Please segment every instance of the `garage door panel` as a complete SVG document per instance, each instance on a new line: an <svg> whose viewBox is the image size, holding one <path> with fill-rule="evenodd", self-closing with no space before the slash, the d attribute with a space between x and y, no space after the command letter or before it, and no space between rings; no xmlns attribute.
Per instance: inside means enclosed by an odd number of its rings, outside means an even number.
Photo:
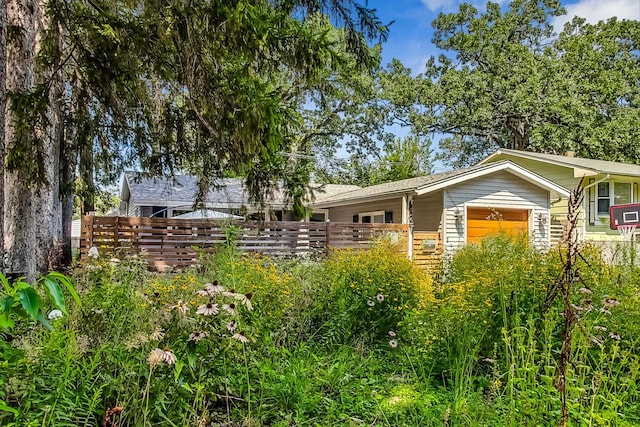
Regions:
<svg viewBox="0 0 640 427"><path fill-rule="evenodd" d="M474 208L468 208L468 219L473 220L497 220L496 216L505 221L528 221L528 210L516 210L510 209L506 210L502 209Z"/></svg>
<svg viewBox="0 0 640 427"><path fill-rule="evenodd" d="M469 208L467 222L467 242L472 243L478 242L483 238L489 235L502 232L511 235L516 235L522 233L528 233L529 227L528 214L528 210L493 210L486 208ZM498 214L501 220L495 219Z"/></svg>

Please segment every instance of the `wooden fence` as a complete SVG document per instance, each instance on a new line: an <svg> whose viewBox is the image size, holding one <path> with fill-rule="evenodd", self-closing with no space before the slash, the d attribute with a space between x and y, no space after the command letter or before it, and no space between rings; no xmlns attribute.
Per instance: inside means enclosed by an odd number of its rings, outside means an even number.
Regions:
<svg viewBox="0 0 640 427"><path fill-rule="evenodd" d="M407 240L410 226L398 224L374 224L282 221L278 222L266 222L244 221L232 223L207 219L169 219L159 218L82 216L80 246L80 257L86 259L90 247L96 247L101 254L112 254L118 251L140 253L148 259L150 266L161 271L195 264L200 253L213 252L231 238L239 249L246 252L256 252L272 255L323 254L332 249L357 248L366 248L377 238L387 234L399 250L406 253L408 248Z"/></svg>

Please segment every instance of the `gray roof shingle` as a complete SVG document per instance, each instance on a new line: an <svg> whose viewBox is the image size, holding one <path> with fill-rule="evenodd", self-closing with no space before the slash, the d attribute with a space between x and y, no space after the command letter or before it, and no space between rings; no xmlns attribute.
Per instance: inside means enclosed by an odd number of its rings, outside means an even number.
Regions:
<svg viewBox="0 0 640 427"><path fill-rule="evenodd" d="M139 173L129 172L124 175L131 195L131 200L138 201L163 201L178 202L188 205L193 204L198 190L198 179L192 176L184 175L177 175L173 178L159 177L154 178L142 177ZM207 202L212 204L221 203L241 206L248 203L248 196L244 189L243 179L239 178L225 178L218 181L216 186L210 189L207 196ZM315 196L315 200L320 201L346 191L350 191L360 187L353 185L341 185L333 184L317 185L311 184ZM285 194L281 191L275 191L268 203L273 206L286 206Z"/></svg>

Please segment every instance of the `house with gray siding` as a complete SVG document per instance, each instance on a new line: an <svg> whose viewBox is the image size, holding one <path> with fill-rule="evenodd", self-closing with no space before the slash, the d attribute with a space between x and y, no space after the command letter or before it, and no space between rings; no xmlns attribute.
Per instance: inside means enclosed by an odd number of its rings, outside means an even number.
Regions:
<svg viewBox="0 0 640 427"><path fill-rule="evenodd" d="M392 223L413 224L413 231L437 234L445 253L456 250L468 243L476 242L486 235L500 231L508 233L527 233L534 245L543 250L551 245L550 212L552 200L568 197L569 192L566 188L511 161L504 160L436 174L346 191L324 199L314 204L315 208L322 208L328 211L329 220L335 222L374 223Z"/></svg>
<svg viewBox="0 0 640 427"><path fill-rule="evenodd" d="M186 175L177 175L173 178L161 177L146 177L133 171L123 174L120 190L120 216L170 218L192 212L198 189L198 178ZM295 219L283 191L275 191L267 202L267 206L261 209L250 202L242 178L225 178L220 180L209 191L205 199L204 209L230 215L239 215L248 219L260 219L284 221ZM320 201L327 197L346 191L360 188L352 185L326 185L312 186L310 199ZM312 221L326 221L327 211L319 208L313 211L308 219Z"/></svg>

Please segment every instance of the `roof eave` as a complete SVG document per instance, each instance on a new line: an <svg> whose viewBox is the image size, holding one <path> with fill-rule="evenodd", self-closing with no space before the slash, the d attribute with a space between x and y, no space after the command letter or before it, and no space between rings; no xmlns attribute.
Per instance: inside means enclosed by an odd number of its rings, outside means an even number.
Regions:
<svg viewBox="0 0 640 427"><path fill-rule="evenodd" d="M610 172L602 171L597 169L581 167L563 161L540 158L532 155L528 155L528 153L523 151L512 150L508 152L504 152L501 148L494 152L478 163L479 165L489 163L491 160L500 155L520 157L524 159L546 163L568 168L574 170L574 178L578 178L586 176L592 176L604 173L608 173Z"/></svg>
<svg viewBox="0 0 640 427"><path fill-rule="evenodd" d="M327 208L343 206L350 205L354 204L355 202L360 203L374 202L376 201L385 200L395 196L400 197L409 194L416 194L415 190L410 188L410 189L397 190L391 191L373 196L367 196L352 198L336 200L337 201L323 201L319 203L312 203L311 206L318 208Z"/></svg>
<svg viewBox="0 0 640 427"><path fill-rule="evenodd" d="M416 191L417 195L427 194L454 185L492 173L500 171L507 171L519 177L524 180L549 191L553 194L565 197L569 197L569 191L563 187L522 167L515 164L508 160L487 164L486 167L461 174L433 183L420 187Z"/></svg>

